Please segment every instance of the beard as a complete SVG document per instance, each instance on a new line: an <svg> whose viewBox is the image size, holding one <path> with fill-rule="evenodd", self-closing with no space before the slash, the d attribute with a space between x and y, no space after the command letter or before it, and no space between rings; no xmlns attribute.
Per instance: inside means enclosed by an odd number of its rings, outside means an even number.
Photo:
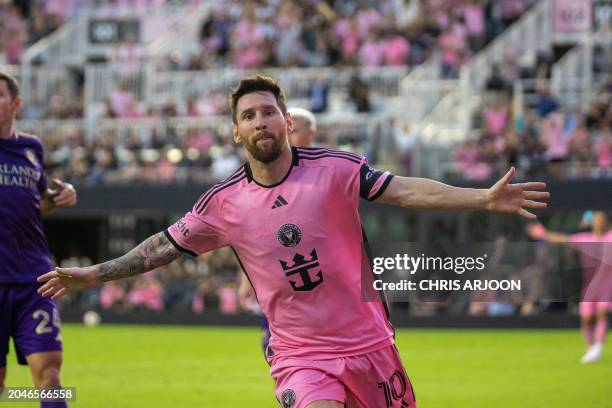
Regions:
<svg viewBox="0 0 612 408"><path fill-rule="evenodd" d="M254 159L263 163L270 163L277 159L282 154L284 146L280 137L276 137L273 133L264 132L260 135L258 135L254 138L254 142L247 141L246 138L243 142L244 146ZM271 143L267 142L263 144L258 143L260 139L265 139L271 141Z"/></svg>

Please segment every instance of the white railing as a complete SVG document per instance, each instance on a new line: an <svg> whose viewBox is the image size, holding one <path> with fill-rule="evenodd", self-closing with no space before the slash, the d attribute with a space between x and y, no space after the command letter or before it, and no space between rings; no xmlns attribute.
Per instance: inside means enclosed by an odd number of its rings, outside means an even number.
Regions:
<svg viewBox="0 0 612 408"><path fill-rule="evenodd" d="M471 86L480 87L484 84L493 64L498 64L503 61L504 52L514 52L514 58L519 58L523 55L536 56L539 51L551 50L554 39L552 24L552 1L546 0L540 0L517 21L476 55L461 68L460 75L464 82Z"/></svg>
<svg viewBox="0 0 612 408"><path fill-rule="evenodd" d="M56 67L52 66L36 66L34 67L25 65L17 66L14 65L1 67L14 76L18 81L20 85L23 104L24 109L35 109L40 110L46 107L53 95L60 95L66 102L78 96L76 83L70 71L67 67L60 66Z"/></svg>
<svg viewBox="0 0 612 408"><path fill-rule="evenodd" d="M206 92L217 91L225 94L238 83L243 76L259 73L264 73L277 79L280 83L289 99L298 98L306 98L313 82L317 80L326 82L330 87L330 92L339 91L345 92L353 76L357 74L368 86L371 94L391 97L400 95L401 82L409 72L409 67L387 67L383 68L342 69L330 68L301 68L246 70L230 69L198 71L158 72L153 74L152 96L156 99L164 98L170 96L183 98L194 95L199 95Z"/></svg>
<svg viewBox="0 0 612 408"><path fill-rule="evenodd" d="M359 69L312 68L266 69L259 71L249 71L232 69L201 71L156 72L153 64L87 64L85 68L85 103L89 111L87 116L91 117L100 112L115 88L123 86L135 94L136 100L161 105L169 99L174 99L180 103L185 102L190 98L201 96L214 91L221 93L224 97L244 76L262 72L279 80L291 105L307 102L310 88L313 82L317 80L324 81L329 85L330 103L339 99L346 99L347 91L353 75L357 75L368 85L371 98L375 104L386 106L390 99L401 95L402 82L409 71L408 67L363 68Z"/></svg>
<svg viewBox="0 0 612 408"><path fill-rule="evenodd" d="M433 110L447 91L444 87L436 89L430 89L428 85L440 79L440 62L438 56L433 56L428 60L414 68L401 82L401 100L395 107L397 114L402 117L404 121L409 122L413 125L420 122L424 118Z"/></svg>
<svg viewBox="0 0 612 408"><path fill-rule="evenodd" d="M198 6L188 8L188 12L177 18L167 28L163 34L148 45L147 54L154 58L163 59L172 51L177 50L187 55L199 51L199 32L203 21L210 11L211 2L206 1L202 1Z"/></svg>
<svg viewBox="0 0 612 408"><path fill-rule="evenodd" d="M440 101L430 113L414 127L414 134L418 142L414 148L413 173L417 175L426 175L436 178L441 178L450 169L452 152L455 145L466 139L469 134L471 114L481 102L482 95L478 92L469 90L461 86L459 80L437 80L423 85L436 90L440 96Z"/></svg>
<svg viewBox="0 0 612 408"><path fill-rule="evenodd" d="M603 52L607 52L606 58L612 57L612 33L604 30L595 33L591 33L585 36L582 42L578 44L564 55L561 59L554 64L552 68L552 79L551 86L554 94L571 104L578 107L586 108L592 99L602 79L606 80L609 76L611 72L609 66L605 67L606 72L598 73L602 78L597 77L593 71L595 47L600 46Z"/></svg>
<svg viewBox="0 0 612 408"><path fill-rule="evenodd" d="M43 38L27 49L23 56L23 64L28 65L37 62L42 62L48 65L75 65L83 63L87 49L86 22L83 18L73 18L64 24L53 33Z"/></svg>
<svg viewBox="0 0 612 408"><path fill-rule="evenodd" d="M113 90L119 86L123 86L135 95L137 101L149 100L148 85L150 81L149 74L151 68L150 64L143 64L137 63L127 64L89 64L85 66L85 100L87 105L93 106L93 105L107 102Z"/></svg>
<svg viewBox="0 0 612 408"><path fill-rule="evenodd" d="M137 138L146 146L154 135L161 136L164 142L170 144L179 144L189 136L205 133L217 134L231 140L233 129L231 118L227 116L209 116L205 117L178 117L170 118L150 117L123 119L88 119L66 120L49 119L39 120L22 120L17 123L17 129L39 135L43 140L47 139L62 138L80 134L84 135L86 140L90 142L98 137L110 137L114 144L121 144L133 137ZM355 114L330 114L317 116L319 134L333 142L363 145L374 138L377 133L381 136L389 135L390 131L391 117L387 115Z"/></svg>
<svg viewBox="0 0 612 408"><path fill-rule="evenodd" d="M77 10L77 14L59 28L56 32L42 39L28 48L24 54L24 64L30 64L36 61L40 61L52 65L81 65L90 57L106 57L113 46L108 44L89 44L89 20L105 18L122 19L126 18L140 19L140 35L142 44L148 44L172 31L178 27L192 15L193 6L184 2L180 2L165 0L151 0L148 5L144 3L139 7L127 6L118 8L105 5L98 6L90 2L90 6L84 6Z"/></svg>
<svg viewBox="0 0 612 408"><path fill-rule="evenodd" d="M149 0L137 2L132 4L126 3L118 3L111 1L108 2L92 0L80 0L76 11L76 15L98 17L130 17L144 15L154 9L167 5L167 3L174 3L167 0Z"/></svg>

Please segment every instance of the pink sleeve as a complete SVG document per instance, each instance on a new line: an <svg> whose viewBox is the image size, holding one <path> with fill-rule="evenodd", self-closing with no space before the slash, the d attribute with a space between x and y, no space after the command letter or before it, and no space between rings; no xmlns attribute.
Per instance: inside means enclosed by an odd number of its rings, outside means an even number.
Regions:
<svg viewBox="0 0 612 408"><path fill-rule="evenodd" d="M223 246L228 245L228 242L223 220L216 196L204 207L199 206L200 200L196 204L193 209L171 226L164 231L168 238L177 249L195 256Z"/></svg>

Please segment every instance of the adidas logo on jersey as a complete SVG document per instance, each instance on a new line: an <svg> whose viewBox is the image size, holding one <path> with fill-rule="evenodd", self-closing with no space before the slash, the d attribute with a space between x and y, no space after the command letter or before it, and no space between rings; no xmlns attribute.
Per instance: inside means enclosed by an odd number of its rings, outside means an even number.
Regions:
<svg viewBox="0 0 612 408"><path fill-rule="evenodd" d="M288 203L280 194L275 201L274 205L271 208L273 209L281 207L288 204Z"/></svg>

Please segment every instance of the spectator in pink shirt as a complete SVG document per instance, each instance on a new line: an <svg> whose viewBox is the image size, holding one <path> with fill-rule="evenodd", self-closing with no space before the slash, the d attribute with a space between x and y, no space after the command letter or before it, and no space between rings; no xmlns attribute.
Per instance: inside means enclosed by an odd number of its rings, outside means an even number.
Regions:
<svg viewBox="0 0 612 408"><path fill-rule="evenodd" d="M359 50L359 59L362 66L369 67L374 67L383 65L384 53L384 44L380 40L379 36L373 32L371 32L361 46Z"/></svg>
<svg viewBox="0 0 612 408"><path fill-rule="evenodd" d="M407 39L398 32L394 33L390 33L384 41L383 44L384 65L398 66L407 65L410 52L410 45Z"/></svg>
<svg viewBox="0 0 612 408"><path fill-rule="evenodd" d="M482 0L464 0L463 11L463 15L468 35L468 40L471 50L474 51L481 49L484 44L485 36L485 30L486 26L484 5Z"/></svg>
<svg viewBox="0 0 612 408"><path fill-rule="evenodd" d="M347 61L352 61L355 57L359 48L360 40L360 36L357 27L357 23L355 19L351 19L347 21L347 25L345 30L339 25L337 25L336 30L342 39L341 43L341 47L343 58Z"/></svg>
<svg viewBox="0 0 612 408"><path fill-rule="evenodd" d="M111 281L104 284L100 293L100 304L103 309L109 309L114 306L124 306L126 292L119 282Z"/></svg>
<svg viewBox="0 0 612 408"><path fill-rule="evenodd" d="M56 16L60 18L63 21L67 20L72 14L76 7L76 0L46 0L44 7L46 14Z"/></svg>
<svg viewBox="0 0 612 408"><path fill-rule="evenodd" d="M356 14L357 24L359 34L361 38L365 38L368 34L379 29L382 22L382 17L378 11L372 8L359 10Z"/></svg>
<svg viewBox="0 0 612 408"><path fill-rule="evenodd" d="M122 80L117 86L111 93L110 98L110 105L112 112L115 117L125 117L127 114L131 105L135 99L134 93L129 90L126 83Z"/></svg>
<svg viewBox="0 0 612 408"><path fill-rule="evenodd" d="M163 288L156 278L149 275L142 278L144 279L137 280L134 286L128 295L128 302L134 307L140 307L151 310L159 311L163 309Z"/></svg>
<svg viewBox="0 0 612 408"><path fill-rule="evenodd" d="M595 144L596 148L597 160L597 164L599 168L608 171L612 170L612 132L610 126L606 125L602 130L602 134Z"/></svg>
<svg viewBox="0 0 612 408"><path fill-rule="evenodd" d="M18 65L22 63L22 57L24 49L24 45L27 36L24 32L14 29L16 30L11 30L8 34L8 39L5 44L5 53L9 64Z"/></svg>
<svg viewBox="0 0 612 408"><path fill-rule="evenodd" d="M502 102L497 102L492 106L485 109L484 113L484 117L486 126L486 130L496 136L501 134L504 129L508 126L509 121L509 117L508 108L506 104Z"/></svg>
<svg viewBox="0 0 612 408"><path fill-rule="evenodd" d="M441 35L438 40L438 44L442 52L442 76L445 78L452 78L458 76L458 71L462 61L465 44L465 40L461 37L461 32L453 26L449 26Z"/></svg>
<svg viewBox="0 0 612 408"><path fill-rule="evenodd" d="M217 295L219 299L219 310L224 314L236 314L238 311L238 300L237 291L235 285L230 283L225 284L218 290Z"/></svg>
<svg viewBox="0 0 612 408"><path fill-rule="evenodd" d="M546 156L549 161L563 161L567 158L568 152L567 138L564 132L563 121L562 115L558 113L552 113L542 120L541 125L541 136L543 144L546 146Z"/></svg>

